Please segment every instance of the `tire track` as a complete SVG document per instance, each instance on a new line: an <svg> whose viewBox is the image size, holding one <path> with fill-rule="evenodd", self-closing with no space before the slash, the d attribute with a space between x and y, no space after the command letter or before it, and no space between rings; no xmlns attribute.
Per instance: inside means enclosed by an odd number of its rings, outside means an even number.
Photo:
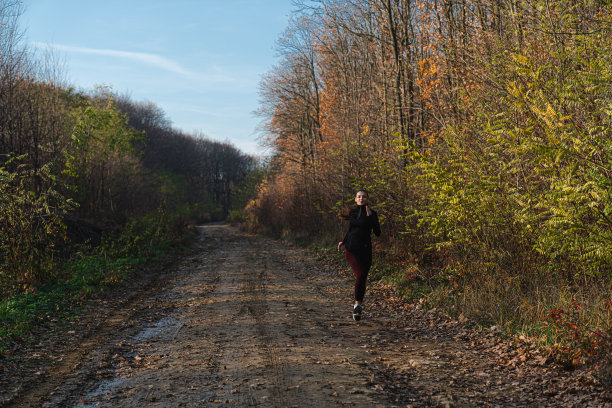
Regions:
<svg viewBox="0 0 612 408"><path fill-rule="evenodd" d="M372 388L371 375L359 361L362 351L346 344L356 344L358 332L332 332L328 326L347 327L352 323L344 305L295 275L294 271L303 255L301 251L262 237L245 234L223 224L202 226L201 252L184 259L166 272L167 278L147 290L134 291L130 302L109 315L106 326L99 327L69 357L56 378L50 378L28 399L15 400L14 407L119 407L126 408L182 406L191 407L258 407L349 406L366 407L389 406L380 392ZM74 365L88 368L82 373L75 371Z"/></svg>

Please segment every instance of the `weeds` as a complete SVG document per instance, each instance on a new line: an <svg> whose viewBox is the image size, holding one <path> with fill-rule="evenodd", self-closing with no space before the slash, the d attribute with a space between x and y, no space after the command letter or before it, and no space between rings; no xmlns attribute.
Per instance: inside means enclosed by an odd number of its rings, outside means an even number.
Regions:
<svg viewBox="0 0 612 408"><path fill-rule="evenodd" d="M593 368L600 381L612 386L612 327L610 323L612 315L612 305L610 299L600 306L599 315L604 317L604 327L593 329L590 324L588 314L593 312L585 309L584 305L576 301L572 301L567 309L552 309L547 317L547 322L554 331L556 342L550 348L556 361L563 366L569 369L585 364Z"/></svg>
<svg viewBox="0 0 612 408"><path fill-rule="evenodd" d="M605 279L588 278L589 282L564 282L555 276L545 276L535 273L524 273L511 276L496 269L474 263L469 266L461 262L449 263L442 267L419 265L405 253L378 249L374 253L374 257L369 279L373 281L379 280L393 285L399 294L408 301L417 300L421 303L446 310L452 316L463 315L473 323L483 326L496 325L510 336L527 336L543 349L547 349L555 362L568 369L581 366L590 368L603 384L612 384L612 307L610 282ZM342 257L338 255L335 248L311 246L319 258L335 267L347 267ZM588 290L578 291L586 286Z"/></svg>
<svg viewBox="0 0 612 408"><path fill-rule="evenodd" d="M0 353L6 352L11 342L26 339L33 328L50 322L67 321L75 316L82 302L93 297L99 296L128 277L132 268L144 262L144 258L140 259L136 258L111 259L103 255L99 253L82 254L68 262L65 266L65 273L70 277L54 284L32 289L26 293L17 295L0 302Z"/></svg>
<svg viewBox="0 0 612 408"><path fill-rule="evenodd" d="M50 322L68 321L76 316L79 306L85 301L103 294L113 287L128 279L134 269L166 255L181 236L175 218L158 212L130 223L118 237L106 237L101 245L95 248L75 254L61 266L61 271L56 274L63 277L54 283L43 286L32 286L25 292L0 301L0 354L6 352L13 342L27 339L32 329Z"/></svg>

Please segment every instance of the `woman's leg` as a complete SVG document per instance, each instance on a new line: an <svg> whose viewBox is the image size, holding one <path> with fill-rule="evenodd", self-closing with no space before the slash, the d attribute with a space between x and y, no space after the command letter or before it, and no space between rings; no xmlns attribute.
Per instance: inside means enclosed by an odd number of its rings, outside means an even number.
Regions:
<svg viewBox="0 0 612 408"><path fill-rule="evenodd" d="M346 250L345 255L346 259L353 271L355 276L355 280L354 293L355 299L358 303L362 302L365 294L367 277L371 263L371 255L367 253L356 253Z"/></svg>

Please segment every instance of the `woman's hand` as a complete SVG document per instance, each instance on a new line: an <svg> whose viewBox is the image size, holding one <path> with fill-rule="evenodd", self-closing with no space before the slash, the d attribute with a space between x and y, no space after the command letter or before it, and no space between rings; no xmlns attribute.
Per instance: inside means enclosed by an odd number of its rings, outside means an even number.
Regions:
<svg viewBox="0 0 612 408"><path fill-rule="evenodd" d="M340 243L339 241L337 248L339 252L341 248L343 245L344 245L342 241Z"/></svg>
<svg viewBox="0 0 612 408"><path fill-rule="evenodd" d="M365 208L366 209L366 213L368 217L372 215L372 212L368 205L366 205Z"/></svg>

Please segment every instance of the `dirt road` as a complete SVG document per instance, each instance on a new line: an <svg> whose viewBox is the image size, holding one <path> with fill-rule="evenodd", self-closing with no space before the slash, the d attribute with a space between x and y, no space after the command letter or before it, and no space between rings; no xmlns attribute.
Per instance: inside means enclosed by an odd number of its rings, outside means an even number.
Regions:
<svg viewBox="0 0 612 408"><path fill-rule="evenodd" d="M7 407L322 407L348 406L365 407L449 406L612 406L595 383L590 389L575 386L576 376L563 374L532 359L524 361L492 334L477 334L437 314L379 300L384 289L370 291L365 317L357 324L350 316L352 283L349 274L326 271L302 250L265 238L246 234L225 225L201 226L200 248L136 289L121 302L100 303L96 318L89 321L87 333L72 331L75 346L57 355L45 355L44 349L36 350L49 368L31 373L29 381L15 382L13 389L2 392Z"/></svg>

